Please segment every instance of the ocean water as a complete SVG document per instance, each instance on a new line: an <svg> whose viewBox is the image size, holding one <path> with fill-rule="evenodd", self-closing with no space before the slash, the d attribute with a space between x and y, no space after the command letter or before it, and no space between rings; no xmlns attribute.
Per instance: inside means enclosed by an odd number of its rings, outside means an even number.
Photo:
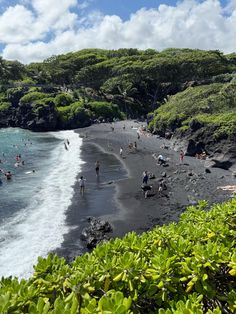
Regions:
<svg viewBox="0 0 236 314"><path fill-rule="evenodd" d="M83 162L80 157L81 151L82 140L77 134L72 131L65 131L45 133L35 133L25 130L14 128L0 129L0 168L4 171L12 171L13 175L11 180L7 181L3 174L0 174L0 276L17 276L27 278L33 271L33 266L37 261L37 256L46 256L48 252L58 248L63 241L63 235L69 232L69 226L65 223L66 217L66 211L70 205L74 191L73 187ZM16 167L16 155L21 153L21 159L26 163L22 166ZM64 142L65 138L69 140L68 150L65 149Z"/></svg>

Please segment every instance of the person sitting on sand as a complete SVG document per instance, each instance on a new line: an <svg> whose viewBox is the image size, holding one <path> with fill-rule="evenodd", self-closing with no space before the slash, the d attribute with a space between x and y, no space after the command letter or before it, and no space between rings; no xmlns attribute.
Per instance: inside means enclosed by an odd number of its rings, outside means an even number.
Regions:
<svg viewBox="0 0 236 314"><path fill-rule="evenodd" d="M145 197L146 198L147 198L149 194L152 190L152 186L148 185L142 185L141 188L143 190Z"/></svg>
<svg viewBox="0 0 236 314"><path fill-rule="evenodd" d="M159 154L161 155L158 155L157 160L159 165L162 165L166 163L166 161L163 155Z"/></svg>
<svg viewBox="0 0 236 314"><path fill-rule="evenodd" d="M160 193L164 192L162 191L167 189L167 187L164 179L160 181L158 191Z"/></svg>
<svg viewBox="0 0 236 314"><path fill-rule="evenodd" d="M206 159L207 155L205 151L203 151L200 156L201 159L204 160Z"/></svg>
<svg viewBox="0 0 236 314"><path fill-rule="evenodd" d="M121 158L123 158L123 149L124 148L120 147L120 152L119 153Z"/></svg>

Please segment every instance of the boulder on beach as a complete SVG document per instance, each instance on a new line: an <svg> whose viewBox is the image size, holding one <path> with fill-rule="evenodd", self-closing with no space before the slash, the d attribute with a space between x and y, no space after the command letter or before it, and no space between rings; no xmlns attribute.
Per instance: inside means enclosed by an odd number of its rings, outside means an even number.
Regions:
<svg viewBox="0 0 236 314"><path fill-rule="evenodd" d="M112 228L109 222L107 221L102 220L98 218L92 217L88 217L89 226L84 228L81 233L81 239L86 242L86 244L87 248L91 249L97 246L97 244L105 240L108 240L109 238L107 234L111 232Z"/></svg>

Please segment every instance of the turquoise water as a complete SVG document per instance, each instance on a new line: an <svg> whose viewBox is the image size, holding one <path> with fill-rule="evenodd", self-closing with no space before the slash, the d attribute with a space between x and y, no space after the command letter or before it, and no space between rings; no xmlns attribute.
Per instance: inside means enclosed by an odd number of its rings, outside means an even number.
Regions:
<svg viewBox="0 0 236 314"><path fill-rule="evenodd" d="M47 135L34 133L25 130L11 128L0 130L0 157L1 161L0 165L0 169L5 172L10 170L13 173L12 180L7 181L2 173L0 177L1 179L0 193L1 197L0 204L0 223L3 223L6 218L11 216L15 213L29 204L34 194L37 190L44 175L50 165L50 160L45 158L58 144L59 140L51 135ZM21 160L25 162L24 166L16 167L16 155L21 154ZM32 172L34 169L35 173Z"/></svg>
<svg viewBox="0 0 236 314"><path fill-rule="evenodd" d="M44 133L35 133L25 130L14 128L0 129L0 168L3 172L10 171L13 173L11 180L7 180L3 174L0 174L1 183L0 184L0 276L16 275L22 277L26 277L30 275L39 255L44 256L50 251L60 246L63 240L63 234L67 233L68 229L65 222L65 212L70 204L74 191L73 187L78 173L83 162L80 160L80 153L82 141L74 131L68 131ZM20 154L24 164L16 167L16 155ZM69 139L70 143L68 151L64 149L64 139Z"/></svg>

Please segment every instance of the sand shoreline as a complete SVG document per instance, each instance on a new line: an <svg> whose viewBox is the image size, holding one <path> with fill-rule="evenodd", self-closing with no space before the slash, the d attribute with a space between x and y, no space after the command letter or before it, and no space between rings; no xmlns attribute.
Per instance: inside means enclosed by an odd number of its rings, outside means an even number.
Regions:
<svg viewBox="0 0 236 314"><path fill-rule="evenodd" d="M188 206L193 205L199 200L207 200L210 204L223 202L231 198L233 194L227 190L219 189L219 186L235 185L235 181L230 171L217 168L210 168L210 173L206 173L203 160L199 160L192 157L185 156L183 164L179 160L179 153L171 148L167 149L163 148L163 144L171 147L171 142L161 138L143 133L139 140L137 136L137 130L143 124L132 121L122 121L114 124L115 130L111 131L111 124L96 124L89 127L76 130L78 136L83 137L83 143L81 149L81 158L85 163L77 177L77 181L74 187L74 194L71 205L68 209L66 222L72 230L64 236L64 242L55 252L71 260L76 256L87 251L86 243L80 240L82 229L88 225L87 218L92 216L109 222L112 226L112 232L107 237L122 237L127 233L133 231L140 234L151 229L156 225L161 225L178 221L180 215ZM148 181L153 187L154 195L146 199L141 189L143 170L154 174L156 178ZM78 180L80 175L85 175L87 185L84 198L80 196ZM152 155L162 153L168 160L168 167L159 166ZM159 180L164 177L168 189L161 194L158 192ZM94 163L99 159L101 165L99 183L96 180ZM129 143L137 141L137 151L128 149ZM119 154L121 145L123 149L123 159Z"/></svg>
<svg viewBox="0 0 236 314"><path fill-rule="evenodd" d="M160 139L155 136L151 136L142 134L139 140L137 136L137 129L143 124L132 121L122 121L114 124L115 130L111 131L111 124L97 124L86 128L75 130L83 137L84 143L90 143L95 145L108 154L113 154L120 160L127 172L128 177L115 183L116 189L115 198L119 211L112 215L101 215L111 222L114 228L112 237L121 236L130 231L141 232L149 229L156 225L160 225L178 220L180 214L184 211L187 206L194 204L199 200L205 199L211 203L220 203L232 197L229 191L218 190L218 186L235 184L230 172L219 168L210 168L211 173L205 173L204 161L185 156L183 164L179 163L179 153L171 149L164 149L160 147L164 144L171 145L166 139ZM145 169L154 174L156 178L149 183L153 186L155 195L145 199L141 189L142 179L142 174ZM169 159L169 166L165 168L156 164L156 160L151 155L160 153ZM157 192L159 181L164 174L167 185L167 190L162 196ZM136 152L130 151L128 147L128 143L136 141L138 146ZM124 158L119 157L119 151L121 145L124 151ZM101 168L107 167L101 160Z"/></svg>

